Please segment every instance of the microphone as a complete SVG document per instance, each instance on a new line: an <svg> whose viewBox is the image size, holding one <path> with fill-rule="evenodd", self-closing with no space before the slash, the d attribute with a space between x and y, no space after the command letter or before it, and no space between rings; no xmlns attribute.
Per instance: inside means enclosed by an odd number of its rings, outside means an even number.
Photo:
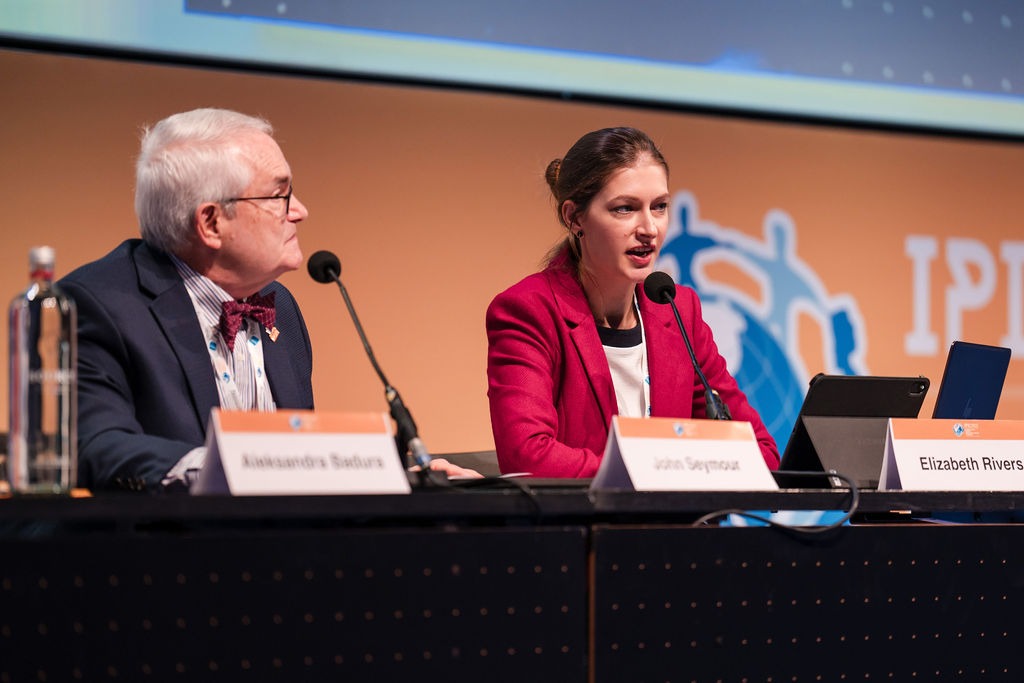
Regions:
<svg viewBox="0 0 1024 683"><path fill-rule="evenodd" d="M307 269L311 277L316 281L322 283L328 283L339 279L341 271L341 265L337 256L330 251L320 250L313 254L308 260L307 265Z"/></svg>
<svg viewBox="0 0 1024 683"><path fill-rule="evenodd" d="M418 430L410 412L404 404L399 393L387 380L374 355L346 289L340 279L341 265L337 256L328 250L316 251L308 260L307 269L310 275L315 281L323 283L335 282L339 288L367 355L373 367L384 386L385 397L390 409L390 413L397 426L396 440L400 449L405 447L405 452L412 454L415 462L419 465L424 476L429 476L429 464L432 458L418 435Z"/></svg>
<svg viewBox="0 0 1024 683"><path fill-rule="evenodd" d="M700 367L674 300L676 293L676 286L672 278L666 273L659 271L654 271L645 279L643 287L646 296L653 302L662 304L666 303L670 304L687 349L695 371L705 388L706 415L708 419L719 420L731 420L731 414L727 406L716 390L712 389Z"/></svg>

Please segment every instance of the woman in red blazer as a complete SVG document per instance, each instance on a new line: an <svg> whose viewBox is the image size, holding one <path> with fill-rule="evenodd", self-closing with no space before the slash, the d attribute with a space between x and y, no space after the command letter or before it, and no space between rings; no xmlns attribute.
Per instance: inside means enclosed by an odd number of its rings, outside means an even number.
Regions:
<svg viewBox="0 0 1024 683"><path fill-rule="evenodd" d="M704 417L704 388L694 371L670 307L650 302L639 288L653 269L669 222L668 166L658 149L643 132L630 128L609 128L585 134L564 157L550 163L545 174L557 203L559 220L570 234L552 253L547 267L496 296L487 311L489 401L498 461L503 472L527 472L540 477L592 477L602 457L612 416ZM734 419L751 422L767 465L774 470L780 461L775 443L729 373L701 313L699 299L692 289L677 286L676 302L704 375L728 406Z"/></svg>

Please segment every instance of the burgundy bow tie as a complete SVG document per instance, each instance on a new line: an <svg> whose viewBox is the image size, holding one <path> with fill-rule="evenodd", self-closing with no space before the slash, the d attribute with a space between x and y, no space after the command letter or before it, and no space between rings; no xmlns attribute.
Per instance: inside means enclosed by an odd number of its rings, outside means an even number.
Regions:
<svg viewBox="0 0 1024 683"><path fill-rule="evenodd" d="M241 325L243 318L251 318L269 330L273 327L276 319L275 298L275 291L263 296L256 294L250 296L247 301L225 301L222 305L222 312L219 323L219 329L229 350L233 351L236 335Z"/></svg>

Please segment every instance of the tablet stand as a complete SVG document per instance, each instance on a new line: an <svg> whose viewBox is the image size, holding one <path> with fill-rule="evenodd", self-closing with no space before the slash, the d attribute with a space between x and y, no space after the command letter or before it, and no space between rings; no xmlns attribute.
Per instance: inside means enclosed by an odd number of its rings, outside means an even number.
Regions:
<svg viewBox="0 0 1024 683"><path fill-rule="evenodd" d="M792 459L787 464L787 469L828 472L833 470L852 478L859 488L877 488L884 452L888 421L888 417L861 417L801 416L798 420L788 448ZM821 486L830 487L830 479L823 476ZM805 487L809 486L805 480L795 485Z"/></svg>

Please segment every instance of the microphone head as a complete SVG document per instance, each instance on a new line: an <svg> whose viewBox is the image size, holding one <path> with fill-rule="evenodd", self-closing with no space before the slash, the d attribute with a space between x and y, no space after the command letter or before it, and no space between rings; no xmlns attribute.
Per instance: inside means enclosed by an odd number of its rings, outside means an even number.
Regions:
<svg viewBox="0 0 1024 683"><path fill-rule="evenodd" d="M664 272L660 271L655 271L645 278L643 287L646 295L652 302L666 304L676 296L676 286L671 276Z"/></svg>
<svg viewBox="0 0 1024 683"><path fill-rule="evenodd" d="M311 255L307 263L307 268L311 277L315 280L322 283L329 283L334 281L341 276L341 265L337 256L332 252L325 250L320 250Z"/></svg>

